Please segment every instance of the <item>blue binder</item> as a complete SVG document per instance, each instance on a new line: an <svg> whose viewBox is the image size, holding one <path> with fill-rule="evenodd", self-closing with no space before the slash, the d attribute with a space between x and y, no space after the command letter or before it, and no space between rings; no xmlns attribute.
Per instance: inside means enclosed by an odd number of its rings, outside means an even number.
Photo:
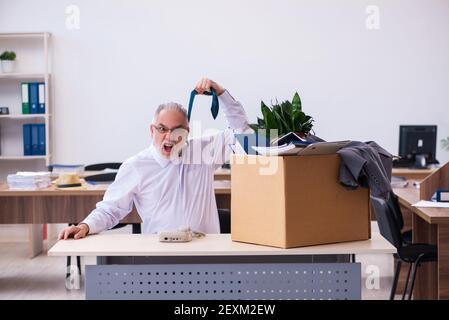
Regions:
<svg viewBox="0 0 449 320"><path fill-rule="evenodd" d="M43 114L45 114L45 106L46 102L45 91L45 83L38 83L38 113Z"/></svg>
<svg viewBox="0 0 449 320"><path fill-rule="evenodd" d="M45 155L46 153L46 148L45 129L45 124L37 124L38 132L38 155Z"/></svg>
<svg viewBox="0 0 449 320"><path fill-rule="evenodd" d="M39 155L38 146L38 125L36 124L31 124L31 155Z"/></svg>
<svg viewBox="0 0 449 320"><path fill-rule="evenodd" d="M29 83L29 98L30 110L30 114L34 114L38 113L39 109L38 110L39 104L39 92L38 83Z"/></svg>
<svg viewBox="0 0 449 320"><path fill-rule="evenodd" d="M265 147L270 146L270 144L269 139L262 135L261 135L254 133L245 133L243 134L235 134L236 139L237 141L245 152L249 155L256 155L258 154L254 149L253 151L252 146L261 146Z"/></svg>
<svg viewBox="0 0 449 320"><path fill-rule="evenodd" d="M23 137L24 155L26 156L31 155L31 125L29 124L24 124L23 127Z"/></svg>

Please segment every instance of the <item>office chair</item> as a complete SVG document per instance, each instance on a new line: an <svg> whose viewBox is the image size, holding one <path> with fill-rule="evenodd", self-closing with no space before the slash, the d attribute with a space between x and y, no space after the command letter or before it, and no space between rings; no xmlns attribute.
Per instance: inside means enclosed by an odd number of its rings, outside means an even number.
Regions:
<svg viewBox="0 0 449 320"><path fill-rule="evenodd" d="M397 251L394 255L396 263L396 267L390 296L390 300L394 300L394 298L400 273L402 262L408 263L410 264L406 280L404 291L401 299L404 300L406 295L410 280L410 273L411 275L411 280L410 291L408 295L408 300L410 300L412 296L417 270L421 264L421 263L437 261L437 246L423 243L418 244L416 243L409 244L405 243L396 217L391 208L384 199L371 196L371 202L373 210L375 214L381 235L396 247Z"/></svg>
<svg viewBox="0 0 449 320"><path fill-rule="evenodd" d="M84 170L87 171L99 171L107 169L113 169L118 170L122 164L123 163L116 162L112 162L110 163L101 163L88 165L84 167Z"/></svg>
<svg viewBox="0 0 449 320"><path fill-rule="evenodd" d="M225 234L231 233L231 217L230 210L228 209L218 209L219 220L220 224L220 233Z"/></svg>
<svg viewBox="0 0 449 320"><path fill-rule="evenodd" d="M387 203L390 207L397 221L400 230L402 230L404 226L404 222L402 212L400 208L399 201L397 195L392 191L391 191L388 196ZM402 232L402 238L404 242L404 244L411 244L412 242L412 230L407 230Z"/></svg>

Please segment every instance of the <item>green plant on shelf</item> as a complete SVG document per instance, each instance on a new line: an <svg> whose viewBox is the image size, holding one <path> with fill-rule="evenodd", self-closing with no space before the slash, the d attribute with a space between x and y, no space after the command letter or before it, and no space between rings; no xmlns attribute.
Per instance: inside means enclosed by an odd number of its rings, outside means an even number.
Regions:
<svg viewBox="0 0 449 320"><path fill-rule="evenodd" d="M13 51L4 51L0 56L0 60L14 61L16 58L16 53Z"/></svg>
<svg viewBox="0 0 449 320"><path fill-rule="evenodd" d="M306 136L311 130L313 126L313 118L302 111L302 106L299 94L296 92L293 97L292 101L286 101L279 103L273 104L270 108L261 100L261 111L264 119L257 118L257 123L253 124L250 124L250 127L257 132L263 128L267 134L273 129L276 129L279 136L290 132L294 132Z"/></svg>
<svg viewBox="0 0 449 320"><path fill-rule="evenodd" d="M449 151L449 137L446 138L441 140L442 148L447 151Z"/></svg>

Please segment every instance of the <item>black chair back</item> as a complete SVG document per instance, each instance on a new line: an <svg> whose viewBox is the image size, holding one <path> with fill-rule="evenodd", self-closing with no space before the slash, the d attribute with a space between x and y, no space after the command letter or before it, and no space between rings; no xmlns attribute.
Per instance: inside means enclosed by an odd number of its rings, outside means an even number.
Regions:
<svg viewBox="0 0 449 320"><path fill-rule="evenodd" d="M390 208L396 219L400 230L402 230L404 226L404 222L397 195L395 195L393 191L391 191L388 196L387 203L390 207Z"/></svg>
<svg viewBox="0 0 449 320"><path fill-rule="evenodd" d="M106 169L113 169L118 170L120 167L122 163L116 162L112 162L110 163L101 163L89 165L85 166L84 170L87 171L100 171Z"/></svg>
<svg viewBox="0 0 449 320"><path fill-rule="evenodd" d="M84 180L87 182L102 182L106 183L113 182L115 179L117 173L113 172L109 172L111 173L98 174L86 176L85 175Z"/></svg>
<svg viewBox="0 0 449 320"><path fill-rule="evenodd" d="M220 226L220 233L231 233L231 219L230 210L226 209L218 209L219 220Z"/></svg>
<svg viewBox="0 0 449 320"><path fill-rule="evenodd" d="M381 235L386 239L399 250L402 246L403 241L402 240L401 229L398 224L397 220L389 205L384 199L376 197L371 196L371 204L376 217Z"/></svg>

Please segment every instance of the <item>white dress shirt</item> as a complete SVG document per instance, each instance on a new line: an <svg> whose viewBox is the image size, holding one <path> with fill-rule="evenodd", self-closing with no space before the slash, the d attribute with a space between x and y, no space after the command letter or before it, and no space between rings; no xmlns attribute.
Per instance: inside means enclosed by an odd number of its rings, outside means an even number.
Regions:
<svg viewBox="0 0 449 320"><path fill-rule="evenodd" d="M219 96L220 111L224 113L227 119L229 128L217 134L189 140L176 162L163 157L155 147L151 146L125 161L120 168L114 181L108 188L102 200L83 222L89 226L89 234L96 233L112 228L132 210L134 204L143 222L142 232L146 234L176 230L181 226L189 226L192 230L208 233L219 233L220 229L213 183L214 179L214 172L229 156L229 145L235 143L234 133L240 133L245 131L249 128L245 112L241 104L226 91Z"/></svg>

